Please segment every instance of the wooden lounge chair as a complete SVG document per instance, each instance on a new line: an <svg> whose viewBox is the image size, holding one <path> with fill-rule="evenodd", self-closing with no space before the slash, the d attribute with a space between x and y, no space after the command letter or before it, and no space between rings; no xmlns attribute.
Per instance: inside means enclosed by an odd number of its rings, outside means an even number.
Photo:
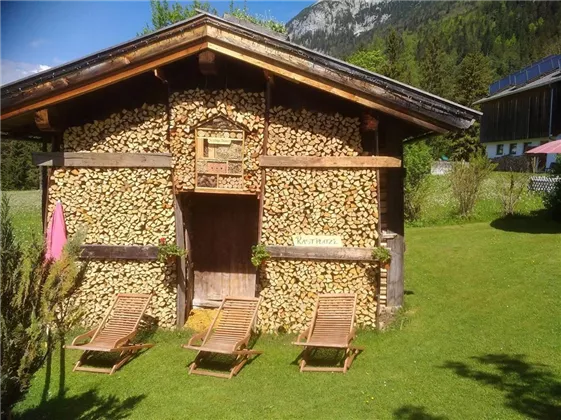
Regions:
<svg viewBox="0 0 561 420"><path fill-rule="evenodd" d="M222 302L217 313L210 326L206 331L193 336L183 348L199 351L189 369L189 374L196 374L220 377L230 379L240 371L251 355L261 354L261 351L247 349L253 326L256 320L259 303L259 298L235 297L225 297ZM215 372L198 368L202 360L213 353L237 356L234 365L227 374ZM200 340L202 341L200 345L193 344Z"/></svg>
<svg viewBox="0 0 561 420"><path fill-rule="evenodd" d="M300 363L300 371L317 371L346 372L350 367L354 358L363 348L350 345L355 336L354 324L357 294L320 294L317 300L310 327L300 334L293 344L305 347L302 353ZM345 351L345 359L342 367L317 367L307 366L308 360L312 353L319 348L341 349ZM305 342L301 341L305 338Z"/></svg>
<svg viewBox="0 0 561 420"><path fill-rule="evenodd" d="M152 294L132 294L118 293L114 302L97 328L75 338L71 345L65 346L65 348L85 351L74 367L73 371L82 371L112 374L130 359L140 349L153 347L153 344L131 344L130 342L135 336L140 322L147 308L151 298ZM110 368L98 368L81 366L96 352L120 352L120 359ZM77 344L87 338L91 339L87 343Z"/></svg>

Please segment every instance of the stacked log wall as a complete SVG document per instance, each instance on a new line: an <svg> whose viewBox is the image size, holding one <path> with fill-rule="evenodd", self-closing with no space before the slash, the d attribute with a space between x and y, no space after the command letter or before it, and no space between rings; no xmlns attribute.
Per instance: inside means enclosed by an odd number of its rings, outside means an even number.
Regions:
<svg viewBox="0 0 561 420"><path fill-rule="evenodd" d="M259 193L262 174L257 160L262 153L265 124L265 99L263 91L255 93L238 90L205 91L197 89L173 93L170 97L170 120L163 105L149 105L115 114L106 119L67 129L64 134L64 150L77 152L172 153L173 172L167 169L127 168L64 168L53 171L49 195L51 211L57 198L63 201L69 233L74 233L81 225L89 228L86 243L125 245L156 245L162 236L173 243L175 234L173 191L193 191L195 179L195 127L214 116L224 116L246 130L243 164L245 191ZM267 245L292 245L292 234L340 235L344 247L373 247L377 240L378 207L377 182L374 169L328 169L271 168L266 170L262 233L261 242ZM291 260L270 260L261 276L262 304L259 315L259 327L265 331L297 331L309 322L317 293L338 292L356 292L358 296L357 323L362 326L374 326L376 310L376 268L369 262ZM120 261L90 262L85 282L77 295L87 311L87 323L92 324L100 319L115 292L155 292L155 297L149 311L164 327L175 324L176 310L175 267L156 262ZM267 154L281 156L354 156L367 155L362 149L358 119L340 115L276 107L270 110Z"/></svg>
<svg viewBox="0 0 561 420"><path fill-rule="evenodd" d="M340 235L343 247L371 247L376 246L378 215L376 171L365 169L268 168L266 172L266 183L264 200L262 242L266 245L292 245L292 235ZM262 302L259 319L261 329L270 332L282 331L297 332L309 325L317 293L357 293L357 325L374 327L376 319L376 298L377 282L376 267L370 262L292 260L275 259L268 262L261 272ZM367 154L362 150L358 119L301 110L295 111L275 106L270 114L268 154L283 156L358 156Z"/></svg>
<svg viewBox="0 0 561 420"><path fill-rule="evenodd" d="M157 245L161 237L171 243L175 242L175 226L173 196L172 173L170 169L147 168L58 168L53 171L50 182L48 211L50 216L57 200L62 200L68 234L73 235L80 229L86 229L85 244L124 245ZM168 264L158 261L101 260L89 261L84 280L76 295L77 300L84 311L84 324L90 326L98 323L112 302L115 293L154 293L147 314L155 318L159 326L168 327L175 325L176 313L176 268L174 263ZM63 149L70 152L123 153L164 153L170 150L167 135L167 118L165 106L160 104L145 106L113 114L106 119L68 128L63 135Z"/></svg>

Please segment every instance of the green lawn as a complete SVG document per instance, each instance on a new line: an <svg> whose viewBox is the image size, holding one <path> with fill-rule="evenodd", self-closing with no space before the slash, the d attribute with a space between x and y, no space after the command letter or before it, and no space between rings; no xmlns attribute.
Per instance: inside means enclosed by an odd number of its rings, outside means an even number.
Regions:
<svg viewBox="0 0 561 420"><path fill-rule="evenodd" d="M30 191L9 191L1 192L8 196L10 201L10 206L16 232L20 240L25 243L29 243L35 237L40 239L42 230L41 223L41 192L38 190Z"/></svg>
<svg viewBox="0 0 561 420"><path fill-rule="evenodd" d="M300 373L294 362L299 350L291 345L294 336L260 336L255 346L265 353L248 365L232 380L187 375L187 366L194 354L179 347L189 336L188 332L158 332L150 339L157 345L141 354L112 376L70 372L79 352L68 351L66 355L66 396L58 398L58 360L53 360L50 386L45 388L46 370L39 372L26 399L17 406L16 419L96 419L100 418L169 419L181 418L220 419L254 418L405 419L561 419L561 226L536 218L528 217L472 224L408 229L406 263L406 309L391 331L380 333L369 331L360 332L357 344L365 346L367 350L357 358L348 374Z"/></svg>

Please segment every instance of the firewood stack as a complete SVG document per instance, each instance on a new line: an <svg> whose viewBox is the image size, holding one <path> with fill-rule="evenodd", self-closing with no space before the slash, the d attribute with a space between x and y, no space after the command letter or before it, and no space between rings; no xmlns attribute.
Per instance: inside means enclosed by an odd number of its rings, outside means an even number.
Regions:
<svg viewBox="0 0 561 420"><path fill-rule="evenodd" d="M359 156L364 154L361 144L360 127L360 122L358 118L352 118L344 117L339 114L332 115L304 110L292 110L281 107L274 107L271 111L269 127L268 155L289 156Z"/></svg>
<svg viewBox="0 0 561 420"><path fill-rule="evenodd" d="M129 168L109 169L79 168L56 169L50 179L49 198L49 218L57 199L62 200L68 234L72 236L78 229L85 228L87 232L85 244L126 245L156 245L162 236L171 242L175 241L175 225L171 176L171 171L164 169ZM89 263L86 273L86 280L80 288L76 297L85 311L85 323L90 324L100 321L115 292L136 292L151 291L155 293L149 313L158 318L159 325L170 327L174 325L176 313L175 291L171 285L175 283L175 265L156 262L118 261L97 261Z"/></svg>
<svg viewBox="0 0 561 420"><path fill-rule="evenodd" d="M357 324L364 327L374 327L376 312L376 285L374 269L370 263L280 260L271 260L266 262L266 268L261 276L261 284L263 288L261 292L262 299L259 311L259 326L262 331L269 332L300 332L308 326L312 316L317 294L322 293L349 293L356 292L358 295L356 319Z"/></svg>
<svg viewBox="0 0 561 420"><path fill-rule="evenodd" d="M262 242L267 245L293 245L292 236L298 234L340 236L344 247L372 247L376 245L378 216L377 193L377 181L374 171L366 169L324 169L272 168L266 170ZM374 263L364 263L336 261L270 260L262 271L260 322L261 329L265 331L288 331L295 332L307 326L311 318L317 293L347 292L358 292L357 315L357 324L361 326L374 326L376 314L376 268ZM360 144L359 120L345 117L305 111L292 111L276 107L271 112L268 153L272 155L293 156L357 156L365 154Z"/></svg>
<svg viewBox="0 0 561 420"><path fill-rule="evenodd" d="M264 111L265 107L264 94L235 90L205 91L198 89L172 93L171 98L171 149L174 156L174 169L176 186L177 190L186 190L194 188L195 152L195 127L201 123L213 117L221 115L242 126L246 131L246 137L244 147L243 166L244 180L243 187L244 191L259 192L261 179L257 157L261 154L264 129Z"/></svg>
<svg viewBox="0 0 561 420"><path fill-rule="evenodd" d="M146 314L155 318L159 326L166 327L174 327L176 317L176 275L175 264L166 264L155 261L136 262L130 261L89 261L84 281L79 292L76 296L76 300L83 312L83 323L88 326L93 326L97 325L113 301L114 293L154 293Z"/></svg>
<svg viewBox="0 0 561 420"><path fill-rule="evenodd" d="M68 128L63 134L64 150L71 152L81 152L136 153L169 153L169 145L167 141L167 118L165 106L161 104L149 105L145 104L140 108L125 110L114 114L102 121L96 121L80 126Z"/></svg>
<svg viewBox="0 0 561 420"><path fill-rule="evenodd" d="M175 224L172 189L170 171L165 169L142 169L122 168L116 169L69 168L55 170L51 178L51 185L49 191L49 215L53 210L56 200L60 199L63 203L68 233L72 234L82 227L87 230L86 243L93 243L111 245L157 245L159 238L163 237L171 241L175 240Z"/></svg>

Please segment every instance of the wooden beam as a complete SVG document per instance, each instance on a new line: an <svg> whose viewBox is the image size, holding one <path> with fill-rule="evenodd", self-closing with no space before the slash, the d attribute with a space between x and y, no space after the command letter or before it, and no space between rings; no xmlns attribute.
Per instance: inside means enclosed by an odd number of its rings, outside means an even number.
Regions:
<svg viewBox="0 0 561 420"><path fill-rule="evenodd" d="M287 79L298 83L302 83L371 108L410 122L436 132L444 134L448 132L449 130L424 119L413 115L411 112L402 111L389 106L376 99L377 94L388 96L385 90L379 89L376 93L368 94L350 88L342 83L324 82L315 72L311 73L301 69L307 69L311 65L307 62L300 64L301 68L291 66L277 61L273 62L270 55L257 55L249 50L245 50L243 45L236 46L232 45L224 46L219 43L224 43L225 39L214 39L208 42L208 48L214 51L230 56L270 71ZM213 33L210 27L209 32Z"/></svg>
<svg viewBox="0 0 561 420"><path fill-rule="evenodd" d="M272 258L291 259L335 260L344 261L372 261L372 248L334 247L311 247L289 246L265 246Z"/></svg>
<svg viewBox="0 0 561 420"><path fill-rule="evenodd" d="M203 42L184 48L174 53L144 63L97 80L65 91L59 94L21 106L15 105L7 109L12 110L1 114L0 120L8 119L21 114L27 112L53 105L93 91L119 82L162 66L164 65L196 53L208 47L206 42Z"/></svg>
<svg viewBox="0 0 561 420"><path fill-rule="evenodd" d="M35 123L37 127L40 131L49 132L54 132L58 130L53 126L52 116L47 108L36 111L34 117Z"/></svg>
<svg viewBox="0 0 561 420"><path fill-rule="evenodd" d="M92 260L156 260L158 256L158 246L122 245L113 245L91 244L89 245L83 245L82 248L81 259Z"/></svg>
<svg viewBox="0 0 561 420"><path fill-rule="evenodd" d="M206 50L199 53L198 58L199 71L204 75L215 75L219 72L217 71L216 54L212 51Z"/></svg>
<svg viewBox="0 0 561 420"><path fill-rule="evenodd" d="M48 200L50 184L50 179L51 171L45 167L41 169L40 173L41 179L41 205L42 221L43 233L45 233L47 229L47 216ZM47 152L47 139L43 138L42 143L42 152L45 153Z"/></svg>
<svg viewBox="0 0 561 420"><path fill-rule="evenodd" d="M34 165L41 166L70 167L92 167L96 168L109 167L137 167L160 168L171 168L172 164L172 159L171 154L167 153L148 153L144 154L138 153L86 153L64 152L47 153L43 152L32 153L32 161Z"/></svg>
<svg viewBox="0 0 561 420"><path fill-rule="evenodd" d="M269 131L269 122L271 102L271 90L272 84L271 79L267 77L267 72L265 72L266 83L265 104L264 127L264 131L262 151L262 156L266 156L267 154ZM262 238L262 231L264 207L264 197L266 185L266 171L264 167L261 170L261 180L259 200L258 230L257 242L260 243Z"/></svg>
<svg viewBox="0 0 561 420"><path fill-rule="evenodd" d="M277 167L288 168L397 168L401 167L401 160L395 157L381 156L334 157L291 156L260 156L259 163L261 167L269 167L273 168Z"/></svg>
<svg viewBox="0 0 561 420"><path fill-rule="evenodd" d="M396 234L393 238L386 239L387 245L390 249L391 257L391 261L387 276L387 306L392 307L399 307L403 305L404 293L404 276L403 278L404 260L405 244L403 235Z"/></svg>
<svg viewBox="0 0 561 420"><path fill-rule="evenodd" d="M186 269L186 256L176 258L177 278L177 319L176 325L178 329L183 328L186 320L186 280L187 276ZM178 248L185 249L186 242L185 237L184 223L182 207L174 187L174 206L175 224L176 244Z"/></svg>

